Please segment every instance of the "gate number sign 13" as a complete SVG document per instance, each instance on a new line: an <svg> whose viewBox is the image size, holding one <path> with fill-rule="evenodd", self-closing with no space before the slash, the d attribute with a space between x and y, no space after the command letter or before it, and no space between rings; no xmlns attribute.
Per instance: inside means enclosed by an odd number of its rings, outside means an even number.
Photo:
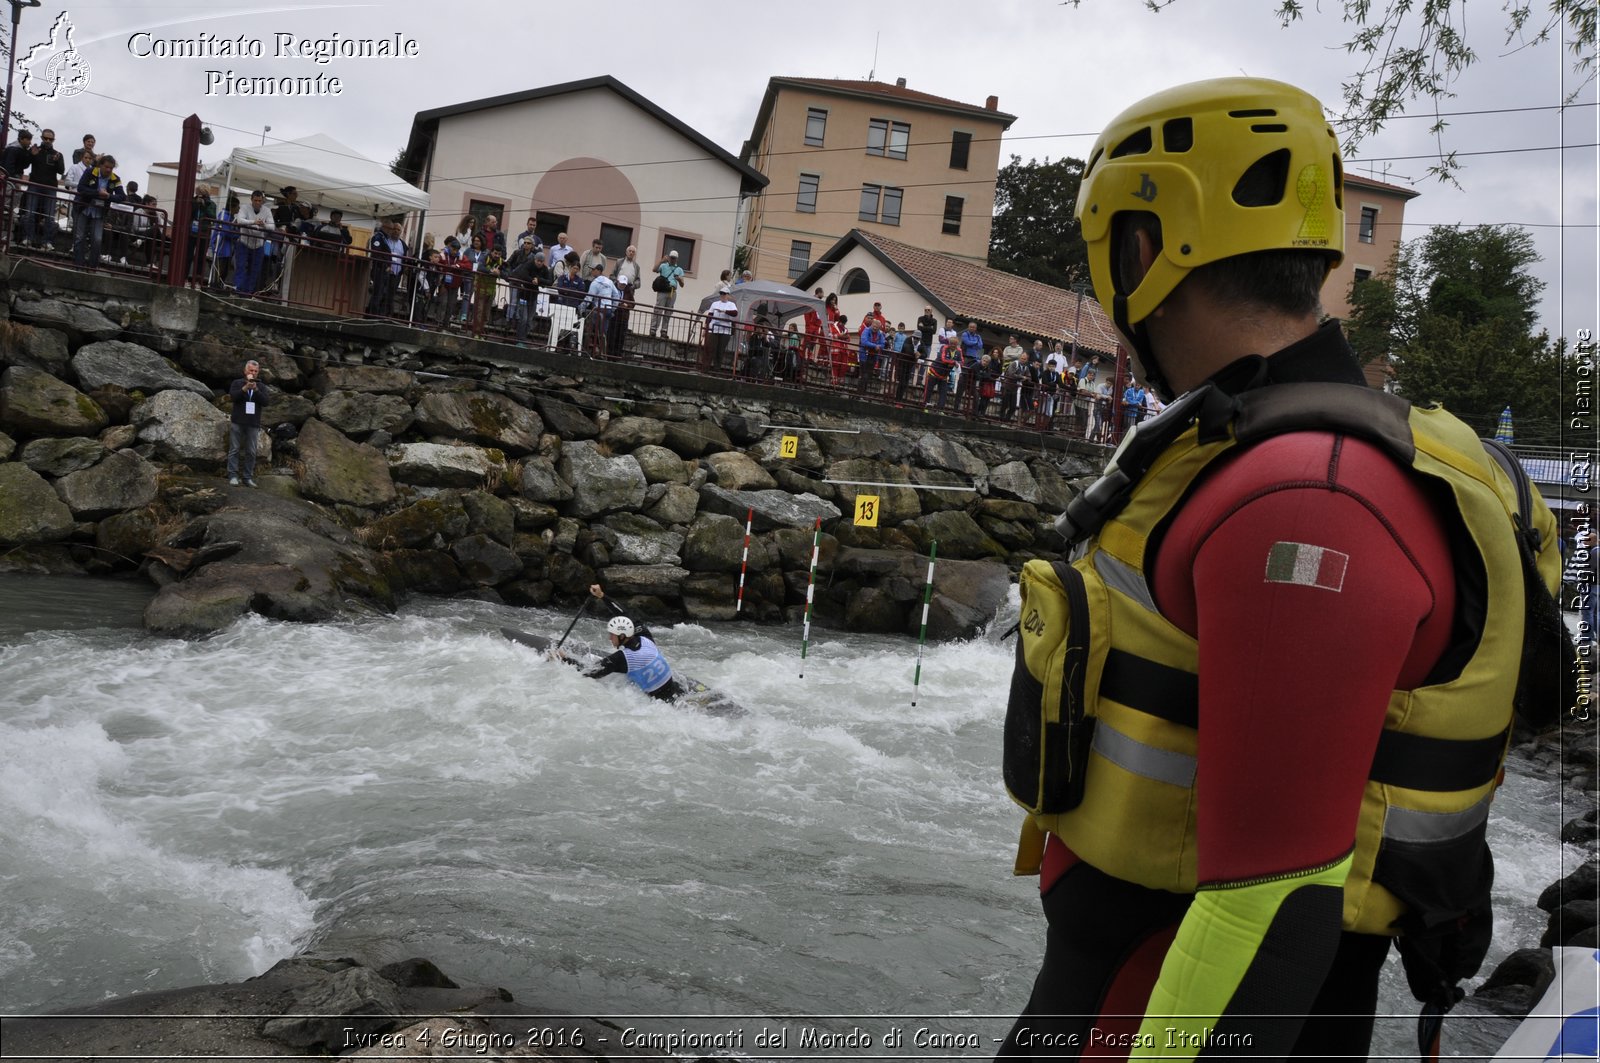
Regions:
<svg viewBox="0 0 1600 1063"><path fill-rule="evenodd" d="M879 518L879 496L873 495L858 495L855 502L854 525L865 527L877 527Z"/></svg>

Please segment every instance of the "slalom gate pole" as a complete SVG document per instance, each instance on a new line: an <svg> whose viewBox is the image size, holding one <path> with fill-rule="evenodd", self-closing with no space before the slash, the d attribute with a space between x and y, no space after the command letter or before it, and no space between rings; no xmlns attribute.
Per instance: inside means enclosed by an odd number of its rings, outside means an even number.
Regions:
<svg viewBox="0 0 1600 1063"><path fill-rule="evenodd" d="M821 518L817 518L815 524L813 549L810 567L803 625L800 678L804 678L804 662L808 653L809 633L814 595L815 573L818 561L820 546L820 532Z"/></svg>
<svg viewBox="0 0 1600 1063"><path fill-rule="evenodd" d="M740 613L744 596L749 547L753 517L753 507L750 507L747 513L747 519L737 596L736 609L736 616Z"/></svg>
<svg viewBox="0 0 1600 1063"><path fill-rule="evenodd" d="M925 585L925 594L917 650L912 707L916 706L917 689L919 685L923 654L931 597L931 591L937 552L937 539L931 542L930 556Z"/></svg>

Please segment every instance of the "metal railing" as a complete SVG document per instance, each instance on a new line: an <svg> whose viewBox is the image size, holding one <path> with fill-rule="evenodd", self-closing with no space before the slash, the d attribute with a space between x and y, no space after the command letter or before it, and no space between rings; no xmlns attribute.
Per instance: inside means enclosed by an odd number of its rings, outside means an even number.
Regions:
<svg viewBox="0 0 1600 1063"><path fill-rule="evenodd" d="M1122 433L1117 402L1105 397L1075 397L1066 389L1011 389L1003 379L987 394L963 368L942 388L928 373L930 358L891 351L863 362L856 333L834 339L787 328L737 322L723 335L709 329L705 314L656 303L656 293L643 291L614 305L594 305L583 288L534 284L498 274L406 256L397 261L336 240L276 231L258 231L204 218L192 227L183 282L229 296L262 299L342 316L360 316L440 333L462 333L484 340L698 375L850 398L900 409L925 409L989 425L1072 436L1113 446ZM5 211L0 253L45 257L70 268L140 274L156 281L167 276L171 244L167 213L152 207L107 212L102 251L73 258L75 235L54 220L43 241L33 236L41 214L77 198L51 188L30 206L27 181L6 182L0 174L0 203Z"/></svg>
<svg viewBox="0 0 1600 1063"><path fill-rule="evenodd" d="M24 179L0 174L0 204L4 205L0 223L0 253L40 259L86 271L144 275L154 279L163 271L170 249L168 213L158 207L114 202L99 206L97 215L80 209L75 193L50 186L36 186Z"/></svg>

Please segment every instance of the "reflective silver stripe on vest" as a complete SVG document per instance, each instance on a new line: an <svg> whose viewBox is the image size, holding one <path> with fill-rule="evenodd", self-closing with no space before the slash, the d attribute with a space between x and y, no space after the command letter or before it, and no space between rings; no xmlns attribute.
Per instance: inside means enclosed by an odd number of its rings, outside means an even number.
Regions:
<svg viewBox="0 0 1600 1063"><path fill-rule="evenodd" d="M1429 843L1448 841L1470 833L1486 821L1493 793L1484 796L1478 803L1462 811L1450 813L1438 813L1393 807L1387 810L1383 830L1383 838L1402 842Z"/></svg>
<svg viewBox="0 0 1600 1063"><path fill-rule="evenodd" d="M1138 741L1106 725L1105 720L1097 720L1091 745L1093 750L1109 761L1130 772L1153 780L1188 789L1193 784L1196 768L1196 758L1189 755L1157 748Z"/></svg>
<svg viewBox="0 0 1600 1063"><path fill-rule="evenodd" d="M1094 563L1097 572L1108 586L1121 592L1149 611L1156 612L1156 607L1143 574L1126 563L1102 550L1095 554Z"/></svg>

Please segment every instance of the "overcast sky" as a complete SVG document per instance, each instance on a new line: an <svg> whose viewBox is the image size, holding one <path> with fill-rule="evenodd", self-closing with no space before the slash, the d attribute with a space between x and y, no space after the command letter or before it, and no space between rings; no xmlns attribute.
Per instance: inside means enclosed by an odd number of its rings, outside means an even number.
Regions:
<svg viewBox="0 0 1600 1063"><path fill-rule="evenodd" d="M674 3L562 4L509 0L393 0L380 4L199 4L47 0L24 13L17 54L48 40L55 17L66 10L90 73L87 91L69 99L30 100L18 74L17 105L70 145L88 130L120 160L123 177L141 179L149 162L177 159L181 117L197 112L218 139L201 153L208 162L261 139L294 139L321 131L384 163L405 143L416 111L609 73L737 155L770 76L907 79L909 87L975 103L998 94L1001 109L1016 115L1002 157L1083 157L1104 122L1139 97L1187 80L1241 74L1288 80L1334 105L1356 61L1339 46L1348 36L1338 0L1310 6L1305 21L1283 30L1272 15L1276 0L1181 0L1155 14L1137 0L1084 0L1078 9L1045 0L815 0L804 5ZM1406 239L1436 224L1516 223L1530 228L1544 261L1536 270L1547 285L1540 315L1544 327L1568 337L1597 323L1597 149L1600 115L1593 83L1564 115L1553 109L1575 83L1569 56L1553 44L1521 49L1506 44L1499 5L1475 5L1467 28L1480 59L1442 110L1500 112L1453 117L1444 137L1466 165L1457 190L1424 175L1436 145L1426 117L1401 119L1350 155L1350 169L1420 190L1406 211ZM365 38L405 35L418 41L418 56L398 59L336 59L326 64L272 57L277 33ZM248 76L338 76L343 86L339 96L292 98L207 94L208 69ZM161 40L243 36L262 43L264 58L138 58L129 39L142 30Z"/></svg>

